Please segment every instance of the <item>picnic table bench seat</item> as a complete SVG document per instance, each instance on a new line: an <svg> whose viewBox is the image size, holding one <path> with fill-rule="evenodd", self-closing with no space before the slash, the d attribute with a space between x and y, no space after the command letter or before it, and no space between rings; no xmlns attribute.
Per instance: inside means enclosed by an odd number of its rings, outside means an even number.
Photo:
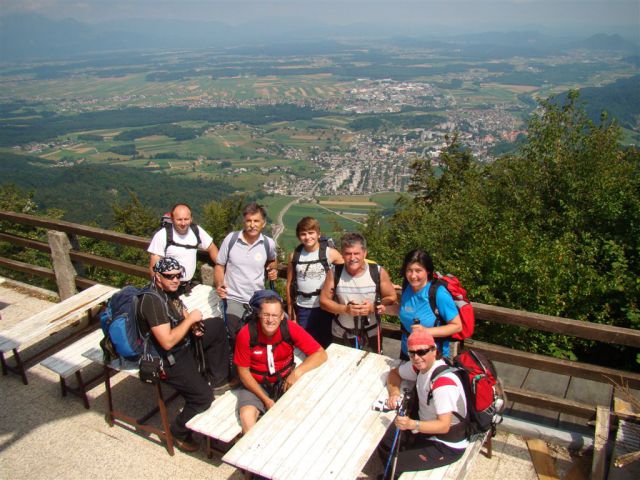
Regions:
<svg viewBox="0 0 640 480"><path fill-rule="evenodd" d="M400 476L400 480L463 480L471 468L484 443L491 440L488 433L477 436L471 440L465 452L461 458L452 464L429 470L413 472L405 472Z"/></svg>
<svg viewBox="0 0 640 480"><path fill-rule="evenodd" d="M77 338L77 334L63 339L36 355L28 359L21 358L20 351L21 347L30 345L59 331L80 320L95 307L108 300L118 289L105 285L97 284L71 297L21 321L9 329L0 332L0 359L3 375L7 375L9 371L21 375L24 385L28 384L26 369L44 358L61 345ZM4 355L9 351L13 352L15 365L10 365ZM82 334L87 332L78 332Z"/></svg>
<svg viewBox="0 0 640 480"><path fill-rule="evenodd" d="M90 359L83 355L83 354L91 349L99 348L99 343L104 335L101 328L99 328L44 360L39 364L58 374L60 378L61 391L63 398L69 392L80 397L83 401L85 408L90 409L89 402L87 395L87 390L95 385L96 380L102 377L101 374L86 381L82 376L82 370L93 363ZM73 387L66 382L68 378L75 375L77 386Z"/></svg>
<svg viewBox="0 0 640 480"><path fill-rule="evenodd" d="M207 457L212 458L214 450L212 443L213 439L229 444L233 442L240 434L242 430L239 415L237 408L237 401L238 389L233 389L216 398L209 409L195 416L187 422L186 426L190 429L205 436L207 442L206 447Z"/></svg>
<svg viewBox="0 0 640 480"><path fill-rule="evenodd" d="M98 346L90 349L83 354L87 358L96 363L103 365L105 386L107 395L108 409L106 417L108 424L112 427L116 425L116 421L145 432L157 435L160 442L164 442L168 453L172 456L174 455L174 443L170 428L166 405L179 395L175 392L165 400L160 382L153 385L156 395L157 405L141 417L136 419L114 408L114 404L111 385L111 378L115 373L122 372L139 379L139 371L137 362L122 361L118 359L105 363L102 349ZM161 415L162 429L146 423L157 413Z"/></svg>

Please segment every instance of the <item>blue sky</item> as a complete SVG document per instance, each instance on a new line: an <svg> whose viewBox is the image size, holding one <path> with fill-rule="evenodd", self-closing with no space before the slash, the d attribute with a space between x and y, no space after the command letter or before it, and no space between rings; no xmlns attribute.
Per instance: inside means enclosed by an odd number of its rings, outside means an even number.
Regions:
<svg viewBox="0 0 640 480"><path fill-rule="evenodd" d="M298 18L332 24L370 23L415 24L450 26L477 31L491 29L507 30L536 25L570 33L580 29L595 30L612 33L617 26L640 29L640 0L418 0L377 1L361 0L236 0L232 1L212 0L0 0L0 11L5 13L32 12L59 19L72 18L91 23L105 20L132 18L220 21L233 24L263 20Z"/></svg>

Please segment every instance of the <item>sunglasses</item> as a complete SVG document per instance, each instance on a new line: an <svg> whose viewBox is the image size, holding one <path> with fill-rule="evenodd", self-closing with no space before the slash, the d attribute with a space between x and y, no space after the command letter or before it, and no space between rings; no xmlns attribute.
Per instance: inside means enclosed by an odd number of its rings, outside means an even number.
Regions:
<svg viewBox="0 0 640 480"><path fill-rule="evenodd" d="M431 348L427 349L421 349L413 351L411 350L408 351L408 354L412 357L416 355L422 357L435 350L435 346Z"/></svg>
<svg viewBox="0 0 640 480"><path fill-rule="evenodd" d="M164 278L169 280L180 279L182 275L182 273L172 274L159 273L164 277Z"/></svg>

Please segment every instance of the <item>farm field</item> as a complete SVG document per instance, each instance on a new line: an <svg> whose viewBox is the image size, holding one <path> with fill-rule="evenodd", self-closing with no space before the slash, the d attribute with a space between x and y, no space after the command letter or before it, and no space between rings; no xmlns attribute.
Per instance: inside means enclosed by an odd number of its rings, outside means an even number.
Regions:
<svg viewBox="0 0 640 480"><path fill-rule="evenodd" d="M278 239L278 243L285 251L290 252L298 243L295 233L295 226L300 219L305 216L312 216L319 220L324 234L338 240L343 231L356 230L362 225L371 209L389 209L400 195L391 191L384 193L367 196L360 195L348 196L320 197L319 203L311 203L305 202L292 205L283 217L285 229ZM264 197L262 203L267 207L271 220L275 221L280 210L294 198L289 196Z"/></svg>

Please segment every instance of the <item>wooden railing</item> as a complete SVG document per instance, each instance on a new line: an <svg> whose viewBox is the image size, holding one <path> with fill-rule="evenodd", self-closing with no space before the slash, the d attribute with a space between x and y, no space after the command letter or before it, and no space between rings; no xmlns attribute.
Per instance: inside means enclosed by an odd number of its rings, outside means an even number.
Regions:
<svg viewBox="0 0 640 480"><path fill-rule="evenodd" d="M640 331L521 311L477 303L473 303L477 320L517 326L635 348L640 348ZM486 353L491 359L519 366L612 384L624 385L630 388L640 388L640 374L586 363L564 360L487 343L470 340L466 344ZM62 232L72 240L77 236L82 236L128 246L146 249L150 239L43 217L0 211L0 221L43 228L50 232ZM507 388L510 400L588 418L595 416L596 406L516 388ZM149 274L146 266L136 266L115 259L102 257L68 248L68 255L71 262L97 266L147 279ZM0 257L0 266L6 268L52 279L57 279L55 268L51 269ZM0 231L0 241L53 254L51 243L29 239ZM383 323L383 335L392 338L400 338L401 334L398 324ZM78 287L84 288L96 282L75 274L73 280ZM286 277L286 267L281 265L279 271L281 277ZM204 283L211 283L210 271ZM209 259L205 253L200 251L203 259Z"/></svg>

